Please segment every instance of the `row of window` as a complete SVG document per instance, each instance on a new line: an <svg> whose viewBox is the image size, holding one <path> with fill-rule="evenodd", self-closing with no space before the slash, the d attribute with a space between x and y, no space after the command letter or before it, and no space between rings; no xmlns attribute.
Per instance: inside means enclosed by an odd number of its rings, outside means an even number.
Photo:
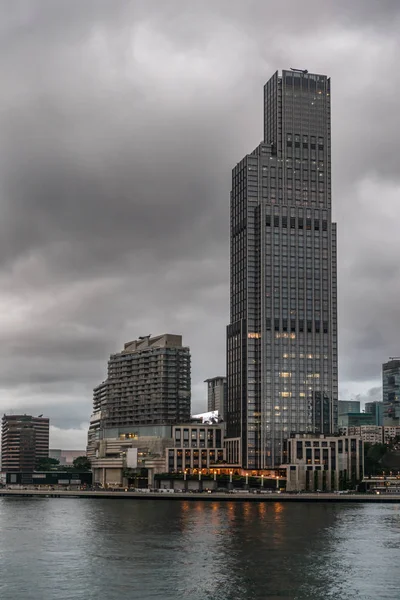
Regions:
<svg viewBox="0 0 400 600"><path fill-rule="evenodd" d="M304 230L302 229L319 231L320 230L324 231L328 231L328 221L324 219L322 220L307 218L305 219L301 217L291 217L276 215L266 215L266 226L270 226L284 228L297 229Z"/></svg>

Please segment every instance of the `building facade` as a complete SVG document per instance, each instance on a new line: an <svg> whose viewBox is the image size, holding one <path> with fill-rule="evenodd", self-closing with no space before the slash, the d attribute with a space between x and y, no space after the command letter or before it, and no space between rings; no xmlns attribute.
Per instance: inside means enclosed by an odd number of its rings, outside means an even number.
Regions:
<svg viewBox="0 0 400 600"><path fill-rule="evenodd" d="M136 428L140 426L155 427L161 425L169 425L190 420L191 398L191 364L189 348L182 345L182 336L166 334L155 337L144 337L132 342L126 343L122 352L112 355L108 363L108 379L94 389L93 398L93 410L88 433L88 454L93 454L93 448L98 441L107 437L117 438L122 434L135 434Z"/></svg>
<svg viewBox="0 0 400 600"><path fill-rule="evenodd" d="M382 426L372 425L371 426L365 425L360 426L344 427L340 432L345 436L356 436L361 438L364 443L376 444L380 443L384 443L384 431Z"/></svg>
<svg viewBox="0 0 400 600"><path fill-rule="evenodd" d="M230 323L227 329L227 438L241 441L241 466L251 469L271 468L285 462L284 442L294 432L328 434L337 430L337 317L336 224L332 222L331 199L330 79L323 75L284 70L273 75L264 87L264 141L236 165L232 174L230 247Z"/></svg>
<svg viewBox="0 0 400 600"><path fill-rule="evenodd" d="M227 392L227 386L226 377L220 376L221 377L216 377L205 380L205 383L207 383L207 409L209 412L214 411L218 411L219 417L224 419L225 409L226 396Z"/></svg>
<svg viewBox="0 0 400 600"><path fill-rule="evenodd" d="M224 436L224 429L222 425L198 424L189 423L176 426L173 426L172 431L174 446L167 449L167 472L181 472L206 469L209 469L214 465L225 463Z"/></svg>
<svg viewBox="0 0 400 600"><path fill-rule="evenodd" d="M391 426L400 425L400 358L395 357L382 365L383 402L383 417L384 425Z"/></svg>
<svg viewBox="0 0 400 600"><path fill-rule="evenodd" d="M295 437L287 441L287 452L288 462L286 466L287 472L287 491L326 491L343 490L354 486L364 478L364 464L363 441L359 436L323 436L316 437L304 435L296 435Z"/></svg>
<svg viewBox="0 0 400 600"><path fill-rule="evenodd" d="M2 420L1 459L1 470L6 473L11 472L15 473L20 472L32 472L40 459L47 458L49 454L49 418L35 417L27 415L4 415Z"/></svg>
<svg viewBox="0 0 400 600"><path fill-rule="evenodd" d="M339 431L346 427L350 427L369 426L375 425L375 416L371 413L348 413L339 415L338 420Z"/></svg>
<svg viewBox="0 0 400 600"><path fill-rule="evenodd" d="M141 479L144 487L153 487L154 473L166 473L166 448L173 445L172 439L171 426L163 426L149 432L144 428L140 428L136 434L122 434L116 438L106 437L97 442L94 454L89 457L91 461L93 477L93 482L104 487L119 487L128 485L129 480L136 479ZM149 433L154 435L145 435Z"/></svg>
<svg viewBox="0 0 400 600"><path fill-rule="evenodd" d="M352 400L339 400L338 405L338 415L342 415L350 413L360 413L361 411L360 401Z"/></svg>
<svg viewBox="0 0 400 600"><path fill-rule="evenodd" d="M365 403L365 412L374 416L375 421L375 425L379 426L383 426L383 402L375 401L371 402L369 402Z"/></svg>

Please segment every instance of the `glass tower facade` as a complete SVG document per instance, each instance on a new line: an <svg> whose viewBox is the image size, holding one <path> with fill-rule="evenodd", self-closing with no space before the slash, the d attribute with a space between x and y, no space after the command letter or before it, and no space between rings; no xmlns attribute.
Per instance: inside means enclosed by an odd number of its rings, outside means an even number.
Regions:
<svg viewBox="0 0 400 600"><path fill-rule="evenodd" d="M249 469L271 468L285 462L285 440L295 433L327 434L337 431L337 310L336 225L331 218L331 159L330 78L302 71L284 71L274 74L264 87L264 141L237 164L232 173L230 251L230 323L227 329L227 438L241 438L241 465Z"/></svg>

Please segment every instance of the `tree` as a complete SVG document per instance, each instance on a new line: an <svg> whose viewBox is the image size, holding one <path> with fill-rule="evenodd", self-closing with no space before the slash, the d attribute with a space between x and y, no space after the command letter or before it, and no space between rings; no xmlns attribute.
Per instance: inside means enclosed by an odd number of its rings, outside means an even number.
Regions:
<svg viewBox="0 0 400 600"><path fill-rule="evenodd" d="M47 457L43 457L45 458L40 458L37 462L35 468L36 471L49 471L54 470L59 467L60 464L59 460L53 458Z"/></svg>
<svg viewBox="0 0 400 600"><path fill-rule="evenodd" d="M73 460L73 468L79 471L89 471L91 468L91 463L89 459L85 456L81 456L76 458Z"/></svg>

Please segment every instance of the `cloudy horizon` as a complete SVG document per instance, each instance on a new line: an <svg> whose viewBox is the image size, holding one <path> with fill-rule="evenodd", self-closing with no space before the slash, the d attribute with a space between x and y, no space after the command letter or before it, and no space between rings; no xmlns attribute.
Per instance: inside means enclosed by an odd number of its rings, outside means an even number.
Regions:
<svg viewBox="0 0 400 600"><path fill-rule="evenodd" d="M84 448L94 386L106 378L108 356L123 349L123 343L144 334L181 333L192 354L192 412L205 411L206 388L203 380L225 372L225 328L229 321L229 198L232 167L260 143L263 133L263 85L276 70L295 66L332 77L333 216L338 225L339 344L339 398L381 399L381 365L391 356L400 355L400 272L397 223L400 186L398 93L400 89L399 54L400 4L394 0L332 1L261 3L256 0L220 0L216 3L170 1L87 0L83 3L43 0L0 0L2 11L1 40L2 108L0 115L0 307L0 411L44 414L52 419L51 447Z"/></svg>

